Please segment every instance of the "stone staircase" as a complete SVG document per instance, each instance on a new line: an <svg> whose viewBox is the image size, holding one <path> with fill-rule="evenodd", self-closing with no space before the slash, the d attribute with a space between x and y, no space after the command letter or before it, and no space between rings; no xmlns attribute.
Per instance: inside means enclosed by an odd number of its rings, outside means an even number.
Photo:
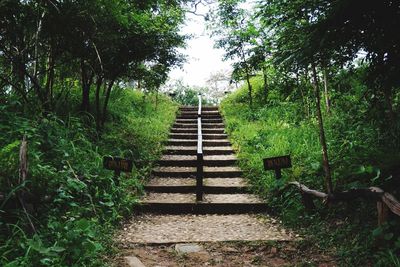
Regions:
<svg viewBox="0 0 400 267"><path fill-rule="evenodd" d="M249 193L248 186L243 178L241 178L242 172L236 165L237 160L224 129L224 124L217 107L202 107L202 125L203 147L204 194L203 201L196 201L197 131L197 107L189 107L183 106L180 110L172 129L164 154L159 162L159 167L153 170L153 176L145 187L146 195L142 200L141 211L145 212L169 214L233 214L255 212L262 212L267 210L267 205L255 195Z"/></svg>

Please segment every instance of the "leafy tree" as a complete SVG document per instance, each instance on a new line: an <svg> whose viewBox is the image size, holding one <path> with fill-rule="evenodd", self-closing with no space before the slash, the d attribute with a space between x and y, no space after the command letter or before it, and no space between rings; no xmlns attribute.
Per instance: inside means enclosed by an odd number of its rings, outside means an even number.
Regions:
<svg viewBox="0 0 400 267"><path fill-rule="evenodd" d="M213 14L212 28L214 36L218 36L218 41L217 39L215 47L225 49L225 60L229 59L234 60L232 78L235 80L240 80L245 79L248 87L248 92L249 104L251 108L253 103L252 86L249 79L254 75L254 67L251 63L250 58L254 52L255 41L255 37L258 33L254 24L249 20L250 16L247 10L241 7L242 0L224 0L219 2L218 8L215 14Z"/></svg>
<svg viewBox="0 0 400 267"><path fill-rule="evenodd" d="M12 94L21 99L28 107L36 106L47 112L52 110L56 99L55 90L67 78L80 81L82 89L81 110L87 112L95 112L98 129L104 123L108 103L112 87L117 80L148 79L149 89L154 90L164 82L171 67L180 63L182 59L176 49L184 45L185 37L179 34L179 25L183 22L184 14L180 1L147 1L139 3L129 1L117 0L108 1L104 0L72 1L16 1L6 0L1 2L0 37L0 77L3 94ZM95 108L90 107L91 88L95 86ZM31 101L40 103L32 106ZM143 66L148 70L143 72ZM100 93L103 87L104 94Z"/></svg>

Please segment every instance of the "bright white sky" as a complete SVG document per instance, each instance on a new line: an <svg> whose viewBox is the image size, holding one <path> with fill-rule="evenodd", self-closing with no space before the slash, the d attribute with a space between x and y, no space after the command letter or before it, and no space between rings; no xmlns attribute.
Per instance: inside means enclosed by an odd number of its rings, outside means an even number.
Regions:
<svg viewBox="0 0 400 267"><path fill-rule="evenodd" d="M219 49L214 49L214 41L209 36L209 34L206 30L206 23L203 17L188 13L186 25L181 29L181 33L185 34L189 34L193 36L190 40L187 41L187 48L180 51L187 56L187 62L183 65L181 69L177 68L171 71L170 75L170 80L182 79L185 84L192 86L205 86L207 80L210 76L210 74L223 70L231 70L230 63L222 61L224 51ZM202 14L206 14L209 8L199 5L196 13Z"/></svg>

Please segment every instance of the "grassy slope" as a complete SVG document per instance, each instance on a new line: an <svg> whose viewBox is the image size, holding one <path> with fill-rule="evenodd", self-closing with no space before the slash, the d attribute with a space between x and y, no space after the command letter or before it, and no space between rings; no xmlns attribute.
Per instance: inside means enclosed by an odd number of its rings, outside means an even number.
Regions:
<svg viewBox="0 0 400 267"><path fill-rule="evenodd" d="M13 104L1 107L0 132L0 192L8 194L14 190L24 190L39 199L31 210L33 222L37 230L36 235L28 228L24 214L19 210L15 210L10 203L0 203L0 266L99 266L104 264L101 255L110 252L110 236L120 220L131 212L141 191L142 183L151 169L153 161L158 158L162 147L162 141L166 140L170 126L174 119L177 106L168 99L160 95L155 108L155 96L146 96L136 91L119 89L113 91L110 101L108 121L100 139L94 129L94 123L91 116L65 114L64 110L70 110L74 103L65 103L66 107L59 107L61 115L50 115L45 118L33 115L25 115L19 112L20 108ZM102 169L102 159L103 155L123 156L135 160L136 166L131 174L122 175L119 185L115 183L112 172ZM17 179L19 141L23 134L27 134L29 154L29 169L28 182L19 189Z"/></svg>
<svg viewBox="0 0 400 267"><path fill-rule="evenodd" d="M297 228L301 226L302 231L309 236L304 242L310 244L315 244L339 256L342 264L351 266L373 261L381 265L399 263L399 259L393 256L397 249L380 251L375 248L375 241L371 233L376 234L382 230L387 234L387 242L400 249L400 240L393 229L399 222L393 221L394 225L376 229L375 204L358 201L352 204L343 204L328 211L320 204L317 212L305 213L298 194L292 189L281 191L282 195L274 193L282 189L287 181L296 180L323 191L323 173L321 161L321 151L315 118L307 119L302 113L304 108L299 104L280 100L277 92L270 92L268 105L256 104L252 112L248 107L246 98L247 88L242 87L224 100L221 105L227 129L234 147L238 151L239 163L246 175L251 181L255 190L264 196L279 212L281 217L287 225ZM334 174L334 183L339 190L357 186L369 186L374 183L385 186L386 172L395 166L400 154L388 145L378 144L379 134L372 125L366 122L359 122L352 112L335 110L325 121ZM262 158L291 154L293 167L283 171L284 179L276 182L272 171L264 172ZM253 79L256 98L261 88L260 80ZM386 186L390 189L390 180ZM363 108L355 105L358 109Z"/></svg>

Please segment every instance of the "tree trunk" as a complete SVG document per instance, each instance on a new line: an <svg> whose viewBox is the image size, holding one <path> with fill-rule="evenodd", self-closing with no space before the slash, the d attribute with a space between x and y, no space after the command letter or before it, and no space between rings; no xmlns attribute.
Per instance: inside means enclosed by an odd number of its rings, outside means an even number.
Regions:
<svg viewBox="0 0 400 267"><path fill-rule="evenodd" d="M393 107L393 93L391 89L392 88L384 88L384 93L385 103L387 107L388 113L388 119L391 126L394 126L396 121L396 114Z"/></svg>
<svg viewBox="0 0 400 267"><path fill-rule="evenodd" d="M86 69L85 63L83 59L81 59L81 69L82 89L82 95L81 110L87 112L91 111L90 110L90 87L92 82L93 76L93 75L88 73Z"/></svg>
<svg viewBox="0 0 400 267"><path fill-rule="evenodd" d="M248 89L249 103L249 104L251 110L253 106L252 95L252 87L250 81L250 76L247 72L246 75L246 80L248 85Z"/></svg>
<svg viewBox="0 0 400 267"><path fill-rule="evenodd" d="M325 135L321 110L320 97L320 91L315 64L313 62L312 67L312 72L314 89L316 101L316 107L317 115L319 130L320 142L322 147L323 157L323 165L325 173L325 178L326 188L329 195L333 193L333 188L332 184L331 173L328 155Z"/></svg>
<svg viewBox="0 0 400 267"><path fill-rule="evenodd" d="M299 74L300 73L296 72L296 84L299 90L301 95L302 103L304 110L305 114L307 117L307 119L310 115L309 112L309 108L308 101L307 101L300 81Z"/></svg>
<svg viewBox="0 0 400 267"><path fill-rule="evenodd" d="M268 92L267 77L268 79L267 74L267 70L265 66L264 65L262 69L263 73L263 99L264 97L263 101L265 105L267 102Z"/></svg>
<svg viewBox="0 0 400 267"><path fill-rule="evenodd" d="M39 44L39 37L42 27L42 21L45 15L45 10L41 15L37 24L37 29L35 35L34 55L34 64L33 69L34 67L33 73L33 77L35 77L37 79L38 72L39 58L38 48Z"/></svg>
<svg viewBox="0 0 400 267"><path fill-rule="evenodd" d="M97 131L99 131L101 127L101 116L102 118L100 111L100 92L103 81L102 76L98 76L97 78L96 85L95 99L96 115L96 127Z"/></svg>
<svg viewBox="0 0 400 267"><path fill-rule="evenodd" d="M155 102L155 110L157 110L158 106L159 94L158 89L156 89L156 94L155 99L156 97Z"/></svg>
<svg viewBox="0 0 400 267"><path fill-rule="evenodd" d="M314 114L311 106L312 104L312 100L310 100L310 96L309 98L310 92L308 90L308 85L313 85L310 82L311 77L309 77L309 74L307 69L306 69L304 77L304 81L306 85L306 91L303 91L305 96L305 100L306 104L307 112L308 117L314 116Z"/></svg>
<svg viewBox="0 0 400 267"><path fill-rule="evenodd" d="M330 112L330 99L328 91L327 78L327 73L326 68L324 68L323 73L324 88L325 102L326 108L328 115Z"/></svg>
<svg viewBox="0 0 400 267"><path fill-rule="evenodd" d="M248 86L249 105L250 109L254 108L253 107L252 94L252 87L250 81L250 71L248 67L248 65L246 61L246 57L243 50L243 48L242 46L240 50L241 52L241 59L244 64L245 73L246 75L246 79Z"/></svg>
<svg viewBox="0 0 400 267"><path fill-rule="evenodd" d="M54 79L54 56L52 47L50 47L50 49L48 59L48 68L46 81L45 88L45 110L48 111L51 109L52 96L53 92L52 91Z"/></svg>
<svg viewBox="0 0 400 267"><path fill-rule="evenodd" d="M101 127L104 127L105 121L106 121L107 109L108 104L112 87L115 81L115 79L112 79L109 83L109 84L107 88L106 95L103 106L103 111L102 116Z"/></svg>

